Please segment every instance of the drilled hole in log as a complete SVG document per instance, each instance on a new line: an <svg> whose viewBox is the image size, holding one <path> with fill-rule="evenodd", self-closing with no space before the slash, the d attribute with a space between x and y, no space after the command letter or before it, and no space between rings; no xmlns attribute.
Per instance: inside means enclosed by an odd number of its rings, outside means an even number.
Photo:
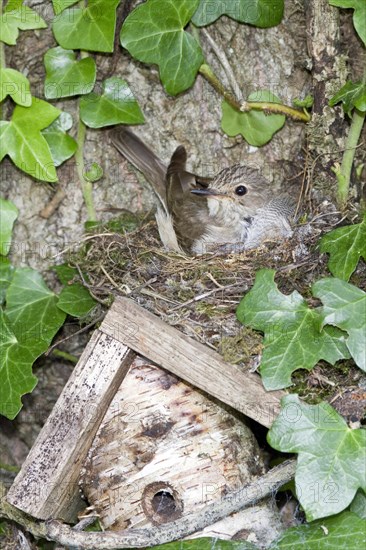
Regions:
<svg viewBox="0 0 366 550"><path fill-rule="evenodd" d="M156 513L163 517L169 517L176 512L177 509L174 497L169 491L160 490L153 496L152 501L152 507L155 513Z"/></svg>
<svg viewBox="0 0 366 550"><path fill-rule="evenodd" d="M174 488L169 483L156 482L148 485L145 489L142 496L142 505L145 513L149 520L156 525L172 521L181 517L183 509L183 504Z"/></svg>

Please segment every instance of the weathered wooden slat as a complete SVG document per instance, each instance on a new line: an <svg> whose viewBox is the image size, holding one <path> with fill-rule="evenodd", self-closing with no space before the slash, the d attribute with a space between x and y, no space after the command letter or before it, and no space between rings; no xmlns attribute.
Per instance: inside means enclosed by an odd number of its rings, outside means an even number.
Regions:
<svg viewBox="0 0 366 550"><path fill-rule="evenodd" d="M68 381L53 410L36 441L7 495L8 502L27 513L39 519L58 518L73 522L80 505L78 482L81 468L96 432L110 403L122 381L135 355L126 345L97 330L96 330Z"/></svg>
<svg viewBox="0 0 366 550"><path fill-rule="evenodd" d="M100 330L193 385L234 408L267 427L271 425L280 408L280 398L286 394L282 391L267 392L263 387L259 375L244 372L237 366L226 363L219 354L200 343L183 334L173 327L168 325L156 316L142 308L130 299L124 298L117 298L101 325Z"/></svg>

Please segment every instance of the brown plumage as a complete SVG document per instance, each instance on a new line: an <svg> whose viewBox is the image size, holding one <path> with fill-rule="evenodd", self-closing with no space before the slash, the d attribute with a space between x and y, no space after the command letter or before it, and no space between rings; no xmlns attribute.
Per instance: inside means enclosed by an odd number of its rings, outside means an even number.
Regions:
<svg viewBox="0 0 366 550"><path fill-rule="evenodd" d="M157 219L160 234L163 244L169 249L201 254L220 247L225 250L232 251L256 247L264 240L287 236L292 234L288 219L294 214L294 203L288 195L273 196L267 182L255 168L237 165L222 169L214 178L202 178L186 170L187 155L184 146L179 146L175 151L167 168L160 160L138 137L124 127L112 130L111 139L118 151L142 173L152 186L158 198Z"/></svg>

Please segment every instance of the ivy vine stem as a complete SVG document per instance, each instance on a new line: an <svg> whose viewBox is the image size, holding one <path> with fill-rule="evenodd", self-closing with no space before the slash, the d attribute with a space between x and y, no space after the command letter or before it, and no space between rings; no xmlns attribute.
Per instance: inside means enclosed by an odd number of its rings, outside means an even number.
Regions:
<svg viewBox="0 0 366 550"><path fill-rule="evenodd" d="M353 114L349 132L346 140L344 152L341 165L336 165L333 169L336 175L338 184L337 197L338 206L342 209L345 207L348 199L351 175L355 154L365 120L365 112L362 112L355 108Z"/></svg>
<svg viewBox="0 0 366 550"><path fill-rule="evenodd" d="M6 68L5 48L4 44L5 43L0 40L0 70ZM0 0L0 14L2 14L3 10L3 0ZM0 102L0 120L2 117L2 103L4 102Z"/></svg>
<svg viewBox="0 0 366 550"><path fill-rule="evenodd" d="M229 90L228 91L214 73L208 64L205 63L200 66L199 71L220 95L236 110L240 112L248 112L253 110L262 111L268 114L280 114L291 118L296 121L309 122L311 118L309 114L305 111L300 111L289 106L282 104L267 102L255 102L247 101L239 102Z"/></svg>
<svg viewBox="0 0 366 550"><path fill-rule="evenodd" d="M366 112L361 111L354 107L353 113L348 135L346 141L341 164L336 163L332 169L336 176L338 185L337 186L337 202L340 209L342 210L346 207L349 195L349 191L351 179L352 168L354 163L354 159L365 120ZM362 84L366 86L366 68L365 68L362 79Z"/></svg>
<svg viewBox="0 0 366 550"><path fill-rule="evenodd" d="M79 104L78 113L77 144L77 149L75 156L78 178L81 185L84 200L87 211L88 222L92 222L96 221L96 213L93 198L93 184L85 178L84 149L86 134L86 127L81 119L80 112L80 102ZM80 54L81 58L87 58L89 53L81 51Z"/></svg>

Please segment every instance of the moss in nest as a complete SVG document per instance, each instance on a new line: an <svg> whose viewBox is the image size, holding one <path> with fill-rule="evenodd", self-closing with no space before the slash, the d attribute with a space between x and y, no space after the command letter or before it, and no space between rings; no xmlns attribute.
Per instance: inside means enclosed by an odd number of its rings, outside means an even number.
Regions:
<svg viewBox="0 0 366 550"><path fill-rule="evenodd" d="M321 361L310 371L301 369L292 374L292 380L294 384L291 388L291 391L298 394L309 403L317 403L321 401L328 401L337 391L354 385L355 381L360 375L361 371L355 367L352 360L342 360L332 366L325 362Z"/></svg>
<svg viewBox="0 0 366 550"><path fill-rule="evenodd" d="M199 313L204 315L209 319L216 318L220 313L217 308L214 304L208 303L202 300L197 303L196 310Z"/></svg>
<svg viewBox="0 0 366 550"><path fill-rule="evenodd" d="M146 216L143 217L136 214L127 210L123 210L119 216L111 220L106 223L98 225L94 232L101 230L124 234L122 233L133 231L138 228L143 220Z"/></svg>
<svg viewBox="0 0 366 550"><path fill-rule="evenodd" d="M251 357L260 353L262 349L262 336L257 332L248 327L241 327L238 333L233 336L223 336L220 341L219 352L227 362L235 364L242 362L247 363Z"/></svg>

